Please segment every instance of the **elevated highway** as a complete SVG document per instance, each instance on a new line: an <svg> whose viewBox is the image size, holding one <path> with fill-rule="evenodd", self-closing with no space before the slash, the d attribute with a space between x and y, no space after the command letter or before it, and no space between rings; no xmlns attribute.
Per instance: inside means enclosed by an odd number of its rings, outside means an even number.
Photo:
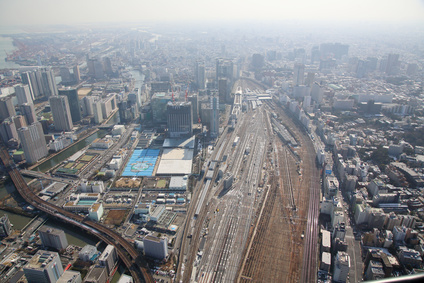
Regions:
<svg viewBox="0 0 424 283"><path fill-rule="evenodd" d="M108 244L113 245L116 249L119 256L130 272L135 282L154 282L147 264L139 254L132 244L127 241L116 232L109 229L98 223L92 221L56 206L41 199L31 191L5 148L1 146L0 153L0 157L17 190L24 200L39 210L44 212L60 220L75 226L92 234Z"/></svg>

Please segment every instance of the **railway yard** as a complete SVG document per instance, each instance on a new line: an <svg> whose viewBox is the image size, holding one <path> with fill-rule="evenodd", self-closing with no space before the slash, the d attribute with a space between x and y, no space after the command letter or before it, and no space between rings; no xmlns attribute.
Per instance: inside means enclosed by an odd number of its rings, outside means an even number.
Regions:
<svg viewBox="0 0 424 283"><path fill-rule="evenodd" d="M233 130L225 130L215 145L215 149L205 162L215 174L204 177L198 183L187 218L180 254L180 273L176 277L184 282L310 282L315 281L317 258L317 229L319 194L319 179L313 146L307 134L287 116L283 108L273 100L269 100L260 107L248 107L247 112L239 117ZM224 187L224 178L216 176L216 165L225 177L233 177L233 182L230 188ZM250 82L248 92L256 88ZM285 135L276 134L284 128Z"/></svg>

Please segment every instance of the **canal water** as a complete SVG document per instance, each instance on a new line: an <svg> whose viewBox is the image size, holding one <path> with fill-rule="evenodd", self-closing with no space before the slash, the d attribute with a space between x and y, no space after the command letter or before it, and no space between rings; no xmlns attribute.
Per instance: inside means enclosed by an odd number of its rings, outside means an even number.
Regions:
<svg viewBox="0 0 424 283"><path fill-rule="evenodd" d="M62 162L77 152L93 142L96 138L102 138L106 135L107 131L105 130L100 130L83 140L77 143L71 147L48 160L33 169L33 171L38 171L45 172L51 168Z"/></svg>

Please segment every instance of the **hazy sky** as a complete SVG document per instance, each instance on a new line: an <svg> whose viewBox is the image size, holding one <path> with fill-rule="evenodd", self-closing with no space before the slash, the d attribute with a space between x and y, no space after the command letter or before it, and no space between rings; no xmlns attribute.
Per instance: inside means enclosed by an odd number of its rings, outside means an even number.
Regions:
<svg viewBox="0 0 424 283"><path fill-rule="evenodd" d="M0 25L4 27L12 25L63 24L93 23L102 22L193 21L233 20L297 20L302 21L310 20L314 21L321 20L338 22L345 21L379 21L400 22L404 23L417 22L424 24L424 0L271 0L136 0L0 0Z"/></svg>

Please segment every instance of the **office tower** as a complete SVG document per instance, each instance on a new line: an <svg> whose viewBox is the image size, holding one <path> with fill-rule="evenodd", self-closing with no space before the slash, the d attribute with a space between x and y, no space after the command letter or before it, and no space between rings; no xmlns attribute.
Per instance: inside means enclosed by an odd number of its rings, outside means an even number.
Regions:
<svg viewBox="0 0 424 283"><path fill-rule="evenodd" d="M58 252L52 252L44 250L39 250L29 261L23 268L25 276L29 283L46 283L57 282L63 273L64 272L60 258Z"/></svg>
<svg viewBox="0 0 424 283"><path fill-rule="evenodd" d="M365 76L367 72L367 66L365 61L363 60L358 60L356 68L356 76L357 78L361 78L365 77Z"/></svg>
<svg viewBox="0 0 424 283"><path fill-rule="evenodd" d="M71 84L75 81L74 80L70 72L69 68L64 66L65 67L60 67L60 71L61 81L62 79L61 83L65 85L70 84Z"/></svg>
<svg viewBox="0 0 424 283"><path fill-rule="evenodd" d="M20 106L20 108L21 114L24 116L28 125L33 123L37 121L36 115L35 113L34 104L30 103L25 103Z"/></svg>
<svg viewBox="0 0 424 283"><path fill-rule="evenodd" d="M98 101L94 101L92 105L93 109L93 113L94 121L96 124L100 124L104 119L103 120L102 104L101 100L96 100Z"/></svg>
<svg viewBox="0 0 424 283"><path fill-rule="evenodd" d="M73 67L73 78L75 83L79 83L81 79L80 74L79 65L77 65Z"/></svg>
<svg viewBox="0 0 424 283"><path fill-rule="evenodd" d="M66 249L67 245L68 247L68 242L65 234L63 230L55 229L50 227L44 226L43 226L38 230L40 238L44 247L50 247L55 249L58 250Z"/></svg>
<svg viewBox="0 0 424 283"><path fill-rule="evenodd" d="M0 237L7 237L11 234L12 230L11 224L10 222L7 214L6 214L0 218Z"/></svg>
<svg viewBox="0 0 424 283"><path fill-rule="evenodd" d="M16 114L15 109L12 100L13 99L9 96L10 97L4 97L0 99L0 120L3 120L11 116L17 115Z"/></svg>
<svg viewBox="0 0 424 283"><path fill-rule="evenodd" d="M227 99L226 100L228 93L228 80L225 78L220 78L218 81L218 89L219 99L221 103L225 103Z"/></svg>
<svg viewBox="0 0 424 283"><path fill-rule="evenodd" d="M113 74L113 73L111 61L109 57L104 57L103 60L104 67L104 71L110 78Z"/></svg>
<svg viewBox="0 0 424 283"><path fill-rule="evenodd" d="M69 108L71 113L72 122L77 122L81 120L81 113L79 99L77 90L74 88L68 88L64 89L59 89L59 94L60 96L65 95L68 99Z"/></svg>
<svg viewBox="0 0 424 283"><path fill-rule="evenodd" d="M10 140L15 140L17 141L19 139L17 130L14 122L13 119L9 118L5 120L0 124L0 134L3 142L7 145Z"/></svg>
<svg viewBox="0 0 424 283"><path fill-rule="evenodd" d="M395 75L399 72L400 64L399 58L399 54L389 54L387 58L386 70L384 71L389 75Z"/></svg>
<svg viewBox="0 0 424 283"><path fill-rule="evenodd" d="M196 62L195 75L196 83L199 89L201 90L205 89L206 85L206 72L204 63L198 62Z"/></svg>
<svg viewBox="0 0 424 283"><path fill-rule="evenodd" d="M320 58L320 53L319 46L313 46L311 50L311 64L314 64L315 62L319 62Z"/></svg>
<svg viewBox="0 0 424 283"><path fill-rule="evenodd" d="M308 72L307 75L305 82L305 85L311 87L314 82L315 78L315 73L313 72Z"/></svg>
<svg viewBox="0 0 424 283"><path fill-rule="evenodd" d="M211 97L211 104L212 114L210 126L210 133L211 137L217 137L219 133L219 98L215 96L213 97Z"/></svg>
<svg viewBox="0 0 424 283"><path fill-rule="evenodd" d="M193 124L197 124L199 119L199 112L198 107L199 109L198 102L198 96L197 94L193 94L189 96L188 97L188 101L190 101L192 106L192 112Z"/></svg>
<svg viewBox="0 0 424 283"><path fill-rule="evenodd" d="M256 53L252 55L252 67L255 69L261 69L264 65L265 64L264 60L264 56Z"/></svg>
<svg viewBox="0 0 424 283"><path fill-rule="evenodd" d="M303 85L304 79L304 65L302 64L295 64L293 74L293 86Z"/></svg>
<svg viewBox="0 0 424 283"><path fill-rule="evenodd" d="M81 102L82 108L82 112L83 116L89 116L93 115L93 105L92 105L94 101L94 97L92 96L86 96L82 98Z"/></svg>
<svg viewBox="0 0 424 283"><path fill-rule="evenodd" d="M46 142L44 136L42 126L38 121L26 127L20 128L18 131L18 135L21 142L25 157L28 164L34 164L43 157L47 156L48 152Z"/></svg>
<svg viewBox="0 0 424 283"><path fill-rule="evenodd" d="M192 135L192 111L191 102L180 102L176 103L168 102L167 107L167 118L168 132L171 137L178 137Z"/></svg>
<svg viewBox="0 0 424 283"><path fill-rule="evenodd" d="M234 64L231 60L219 58L216 61L216 83L218 82L219 78L227 78L231 83L234 77Z"/></svg>
<svg viewBox="0 0 424 283"><path fill-rule="evenodd" d="M71 131L73 127L72 119L67 97L60 95L62 96L58 96L50 97L49 101L52 112L54 124L57 131Z"/></svg>
<svg viewBox="0 0 424 283"><path fill-rule="evenodd" d="M162 238L159 238L149 235L145 237L144 236L143 242L145 255L154 258L159 259L163 259L167 257L168 253L168 240L166 237Z"/></svg>
<svg viewBox="0 0 424 283"><path fill-rule="evenodd" d="M128 94L128 102L132 105L136 105L137 107L141 107L141 90L139 89L135 89L135 91L131 93Z"/></svg>
<svg viewBox="0 0 424 283"><path fill-rule="evenodd" d="M19 86L15 86L15 91L18 103L18 105L21 105L25 103L33 103L33 101L31 95L30 89L28 85L17 85Z"/></svg>
<svg viewBox="0 0 424 283"><path fill-rule="evenodd" d="M166 113L167 107L168 102L172 101L172 96L165 93L155 93L152 98L151 101L152 114L153 122L156 123L166 123L167 121L167 117Z"/></svg>
<svg viewBox="0 0 424 283"><path fill-rule="evenodd" d="M89 76L96 79L103 79L104 77L103 65L101 61L100 60L96 58L91 58L93 59L89 59L87 63L89 71Z"/></svg>
<svg viewBox="0 0 424 283"><path fill-rule="evenodd" d="M121 124L125 124L132 120L131 117L132 116L128 108L128 104L127 101L122 101L118 103L118 109L119 113L120 121Z"/></svg>
<svg viewBox="0 0 424 283"><path fill-rule="evenodd" d="M350 259L349 255L345 252L341 251L339 251L335 257L334 260L334 265L333 280L337 282L345 282L349 273L350 263Z"/></svg>
<svg viewBox="0 0 424 283"><path fill-rule="evenodd" d="M103 252L99 258L99 263L101 266L105 266L107 269L108 274L110 274L118 259L118 256L115 247L112 245L108 245Z"/></svg>

